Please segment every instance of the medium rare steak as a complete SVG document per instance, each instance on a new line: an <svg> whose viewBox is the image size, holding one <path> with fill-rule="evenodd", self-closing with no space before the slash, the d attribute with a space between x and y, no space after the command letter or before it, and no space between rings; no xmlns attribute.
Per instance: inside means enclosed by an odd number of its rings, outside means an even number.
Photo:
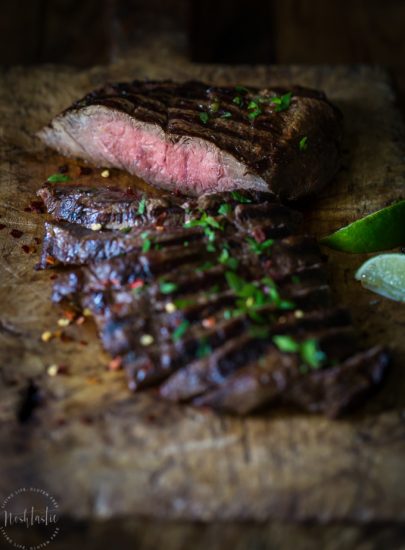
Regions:
<svg viewBox="0 0 405 550"><path fill-rule="evenodd" d="M104 347L114 358L118 358L128 374L130 389L138 390L157 385L162 398L243 414L270 405L293 404L307 410L337 416L381 383L389 362L388 353L379 347L359 352L356 335L348 311L334 306L316 239L297 233L297 216L272 195L244 191L212 194L183 203L173 199L184 214L175 213L172 219L173 225L160 230L152 222L142 228L135 225L131 231L123 235L118 231L94 231L67 222L52 225L65 231L58 245L58 260L67 263L81 242L99 238L101 250L114 250L108 260L95 257L91 245L79 260L87 265L75 271L60 276L54 286L53 300L66 300L92 312ZM132 242L124 254L105 243L117 243L117 235L121 235L119 243ZM47 254L54 250L45 242Z"/></svg>
<svg viewBox="0 0 405 550"><path fill-rule="evenodd" d="M278 88L213 87L200 82L173 83L168 81L156 82L134 81L129 83L110 84L87 95L55 118L50 124L39 132L39 137L49 146L66 155L83 158L99 166L108 166L124 169L159 187L191 196L198 196L205 192L241 189L271 190L282 198L294 199L310 194L330 182L339 168L339 149L341 134L341 116L338 110L327 101L323 93L295 86L290 90Z"/></svg>

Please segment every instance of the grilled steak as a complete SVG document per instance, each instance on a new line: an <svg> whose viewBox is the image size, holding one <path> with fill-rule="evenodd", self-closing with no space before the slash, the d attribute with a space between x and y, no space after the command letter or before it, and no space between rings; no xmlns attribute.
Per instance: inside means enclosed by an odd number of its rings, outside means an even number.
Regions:
<svg viewBox="0 0 405 550"><path fill-rule="evenodd" d="M99 166L110 166L124 169L159 187L193 196L208 192L241 189L271 190L282 198L293 199L307 195L329 183L339 167L339 148L341 133L341 117L337 109L330 104L322 93L298 87L288 90L277 88L262 89L238 87L214 87L198 82L175 83L167 81L159 82L134 81L130 83L111 84L89 94L59 115L38 134L45 143L63 154L83 158Z"/></svg>
<svg viewBox="0 0 405 550"><path fill-rule="evenodd" d="M134 226L131 232L124 234L117 231L93 231L66 223L49 225L49 239L61 238L59 244L45 244L46 253L67 264L73 256L87 264L76 271L60 276L55 284L53 299L59 301L66 299L92 311L104 347L112 356L120 358L127 372L131 389L136 390L158 385L161 396L167 399L212 407L240 414L278 403L291 403L307 410L337 416L380 383L388 366L388 354L381 348L358 352L357 339L347 310L334 307L316 240L308 236L297 235L297 215L279 203L273 195L245 191L208 195L183 203L175 197L177 211L166 219L168 226L161 232L149 219L147 227ZM88 251L81 255L76 251L82 239ZM128 247L121 253L119 246ZM93 240L99 244L86 244Z"/></svg>

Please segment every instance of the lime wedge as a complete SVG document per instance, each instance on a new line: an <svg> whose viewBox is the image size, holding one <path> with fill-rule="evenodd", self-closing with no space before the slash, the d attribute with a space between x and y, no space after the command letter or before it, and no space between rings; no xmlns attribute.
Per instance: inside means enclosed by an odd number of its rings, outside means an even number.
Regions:
<svg viewBox="0 0 405 550"><path fill-rule="evenodd" d="M320 243L336 250L352 253L365 253L385 250L389 250L398 246L405 245L405 199L381 210L375 212L340 229L328 236L321 239Z"/></svg>
<svg viewBox="0 0 405 550"><path fill-rule="evenodd" d="M392 254L383 254L373 257L365 262L358 270L354 277L361 282L364 287L387 298L401 302L405 302L405 254L394 253Z"/></svg>

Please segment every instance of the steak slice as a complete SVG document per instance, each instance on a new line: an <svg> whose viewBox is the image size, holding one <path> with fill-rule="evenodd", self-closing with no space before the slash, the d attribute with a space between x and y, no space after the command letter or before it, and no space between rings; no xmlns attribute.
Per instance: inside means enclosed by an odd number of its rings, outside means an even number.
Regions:
<svg viewBox="0 0 405 550"><path fill-rule="evenodd" d="M154 242L154 246L175 246L181 244L186 240L191 243L202 238L202 232L197 228L186 230L182 228L174 229L169 233L157 230L153 227L147 230L148 226L142 228L136 227L129 231L105 231L98 229L91 229L66 222L46 222L41 258L37 267L43 269L53 266L57 263L65 265L84 265L90 262L97 262L135 251L141 252L147 238Z"/></svg>
<svg viewBox="0 0 405 550"><path fill-rule="evenodd" d="M332 418L336 418L368 394L383 381L389 362L389 357L386 351L379 346L356 354L330 368L308 373L300 373L296 357L275 352L261 358L254 364L238 371L223 384L205 395L196 398L193 403L198 406L207 406L220 410L239 414L243 414L276 403L292 404L310 412L323 413Z"/></svg>
<svg viewBox="0 0 405 550"><path fill-rule="evenodd" d="M112 188L101 188L95 185L83 185L73 182L67 183L45 184L37 193L42 199L49 214L58 220L62 220L85 226L89 228L97 224L107 229L123 229L129 227L141 227L152 224L167 225L181 225L184 220L184 210L180 206L184 201L172 195L151 198L147 199L143 193L129 189L125 190Z"/></svg>
<svg viewBox="0 0 405 550"><path fill-rule="evenodd" d="M328 184L338 170L341 135L341 116L339 111L327 101L323 93L298 87L289 90L278 88L215 87L199 82L176 83L167 81L155 82L134 81L127 83L109 84L87 95L59 115L38 134L44 143L65 155L83 158L97 165L121 168L161 188L195 197L207 192L247 189L270 190L285 199L295 199L309 194Z"/></svg>

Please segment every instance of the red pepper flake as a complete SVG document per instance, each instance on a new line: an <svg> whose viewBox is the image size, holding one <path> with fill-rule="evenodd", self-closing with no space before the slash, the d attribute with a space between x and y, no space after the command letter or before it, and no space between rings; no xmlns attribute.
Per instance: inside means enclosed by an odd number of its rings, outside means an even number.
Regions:
<svg viewBox="0 0 405 550"><path fill-rule="evenodd" d="M54 265L56 262L56 260L50 256L47 256L46 260L46 264L50 265Z"/></svg>
<svg viewBox="0 0 405 550"><path fill-rule="evenodd" d="M51 275L50 275L49 279L52 280L58 279L56 278L58 277L57 274L53 274Z"/></svg>
<svg viewBox="0 0 405 550"><path fill-rule="evenodd" d="M144 281L140 279L138 279L133 282L134 283L130 283L129 288L132 290L139 288L144 286Z"/></svg>
<svg viewBox="0 0 405 550"><path fill-rule="evenodd" d="M88 344L88 342L84 340L80 340L79 343L83 346L87 346Z"/></svg>
<svg viewBox="0 0 405 550"><path fill-rule="evenodd" d="M120 369L122 365L122 357L120 356L118 356L113 359L110 362L108 366L108 369L112 371L115 371Z"/></svg>
<svg viewBox="0 0 405 550"><path fill-rule="evenodd" d="M211 328L215 326L216 324L216 320L214 317L211 317L203 319L202 324L204 328Z"/></svg>
<svg viewBox="0 0 405 550"><path fill-rule="evenodd" d="M24 233L20 230L16 229L12 229L10 232L10 235L17 239L21 238L23 234Z"/></svg>
<svg viewBox="0 0 405 550"><path fill-rule="evenodd" d="M39 245L40 243L41 245L41 239L37 237L34 238L35 243Z"/></svg>
<svg viewBox="0 0 405 550"><path fill-rule="evenodd" d="M24 252L28 254L30 251L30 247L27 245L22 245L22 247L21 247Z"/></svg>
<svg viewBox="0 0 405 550"><path fill-rule="evenodd" d="M0 230L1 230L7 227L6 226L6 225L1 223L0 224Z"/></svg>

